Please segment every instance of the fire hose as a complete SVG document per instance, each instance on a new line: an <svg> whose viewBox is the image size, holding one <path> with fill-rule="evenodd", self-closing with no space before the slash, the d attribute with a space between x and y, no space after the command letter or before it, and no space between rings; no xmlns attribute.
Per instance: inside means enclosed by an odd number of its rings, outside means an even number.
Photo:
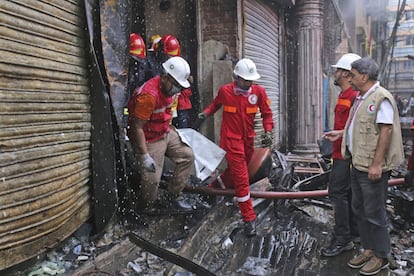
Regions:
<svg viewBox="0 0 414 276"><path fill-rule="evenodd" d="M328 189L323 190L301 191L257 191L251 190L249 195L253 198L281 199L290 199L313 198L324 197L328 196ZM235 189L226 189L210 188L206 186L191 186L187 185L184 190L187 192L191 193L206 194L210 195L227 196L235 196ZM395 178L388 181L389 186L403 185L405 182L405 178Z"/></svg>
<svg viewBox="0 0 414 276"><path fill-rule="evenodd" d="M155 244L148 241L139 236L133 232L129 232L128 235L129 240L136 245L159 257L171 262L179 266L180 266L188 271L195 273L197 275L204 275L208 276L209 275L214 276L217 275L207 269L196 263L191 260L160 247Z"/></svg>

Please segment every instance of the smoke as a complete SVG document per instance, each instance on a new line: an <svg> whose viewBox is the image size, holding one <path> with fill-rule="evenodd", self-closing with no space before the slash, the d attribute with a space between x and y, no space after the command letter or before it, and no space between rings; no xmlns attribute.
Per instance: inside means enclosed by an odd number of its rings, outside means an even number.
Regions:
<svg viewBox="0 0 414 276"><path fill-rule="evenodd" d="M342 15L346 21L354 19L358 21L363 18L357 18L355 17L368 16L380 18L378 17L387 18L383 17L386 13L386 9L388 2L398 2L398 0L389 0L391 1L385 0L336 0L340 8Z"/></svg>
<svg viewBox="0 0 414 276"><path fill-rule="evenodd" d="M386 8L388 4L388 2L393 2L395 1L383 0L364 0L362 1L361 1L365 7L367 7L366 11L368 16L371 16L377 18L381 18L386 19L386 17L385 15L387 12Z"/></svg>

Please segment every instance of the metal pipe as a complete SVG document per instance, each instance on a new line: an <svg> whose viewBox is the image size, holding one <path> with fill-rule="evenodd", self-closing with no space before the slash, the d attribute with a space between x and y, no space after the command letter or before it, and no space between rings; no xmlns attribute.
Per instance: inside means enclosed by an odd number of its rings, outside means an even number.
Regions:
<svg viewBox="0 0 414 276"><path fill-rule="evenodd" d="M394 179L390 179L388 182L389 187L390 186L394 186L401 185L405 184L405 178L392 178Z"/></svg>
<svg viewBox="0 0 414 276"><path fill-rule="evenodd" d="M264 191L257 191L251 190L249 195L253 198L281 199L292 199L311 198L324 197L328 196L328 189L322 190L304 191L286 192ZM224 189L210 188L206 186L198 187L186 186L184 190L190 193L194 193L214 195L220 196L235 196L235 192L234 189ZM391 186L401 185L405 183L405 178L396 178L388 180L388 185Z"/></svg>

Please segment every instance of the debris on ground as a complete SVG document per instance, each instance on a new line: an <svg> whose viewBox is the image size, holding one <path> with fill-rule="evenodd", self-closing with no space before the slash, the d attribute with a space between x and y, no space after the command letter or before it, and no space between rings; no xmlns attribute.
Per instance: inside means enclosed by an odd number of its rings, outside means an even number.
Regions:
<svg viewBox="0 0 414 276"><path fill-rule="evenodd" d="M18 270L10 270L8 275L91 275L92 273L110 275L194 275L128 241L128 233L134 233L160 248L189 259L218 275L297 275L359 275L358 271L347 268L346 261L359 252L359 244L351 251L332 258L323 258L318 251L330 241L332 233L333 211L328 198L308 199L255 199L255 209L258 215L258 236L248 239L244 236L236 201L231 197L221 197L220 201L205 202L206 197L195 194L185 194L194 207L190 212L159 208L151 213L132 213L135 219L123 217L113 221L104 233L92 236L92 225L86 224L58 247L50 250L36 261ZM389 197L387 204L392 245L392 257L390 269L381 271L380 275L414 275L414 188L409 186L389 187ZM274 153L278 158L274 160L273 169L269 179L275 190L284 191L295 189L305 189L306 179L316 175L315 170L329 170L329 165L321 158L303 159L293 156L286 158L280 153ZM326 178L319 178L319 181L311 181L313 189L326 189Z"/></svg>

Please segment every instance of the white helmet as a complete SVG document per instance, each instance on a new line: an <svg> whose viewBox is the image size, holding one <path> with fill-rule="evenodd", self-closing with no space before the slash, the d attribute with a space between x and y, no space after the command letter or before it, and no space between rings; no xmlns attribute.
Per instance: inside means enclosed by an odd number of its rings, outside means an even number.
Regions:
<svg viewBox="0 0 414 276"><path fill-rule="evenodd" d="M333 65L332 66L332 67L346 70L350 71L351 69L351 64L355 61L362 58L358 55L353 53L343 54L342 56L337 62L337 64Z"/></svg>
<svg viewBox="0 0 414 276"><path fill-rule="evenodd" d="M177 56L170 58L162 64L163 68L164 68L165 72L172 76L182 87L186 88L190 87L190 82L189 84L188 78L190 75L190 67L186 60L181 57Z"/></svg>
<svg viewBox="0 0 414 276"><path fill-rule="evenodd" d="M247 58L242 58L244 59L239 60L235 66L233 73L237 76L238 76L245 80L252 81L257 80L261 77L260 76L257 72L256 66L253 61Z"/></svg>

